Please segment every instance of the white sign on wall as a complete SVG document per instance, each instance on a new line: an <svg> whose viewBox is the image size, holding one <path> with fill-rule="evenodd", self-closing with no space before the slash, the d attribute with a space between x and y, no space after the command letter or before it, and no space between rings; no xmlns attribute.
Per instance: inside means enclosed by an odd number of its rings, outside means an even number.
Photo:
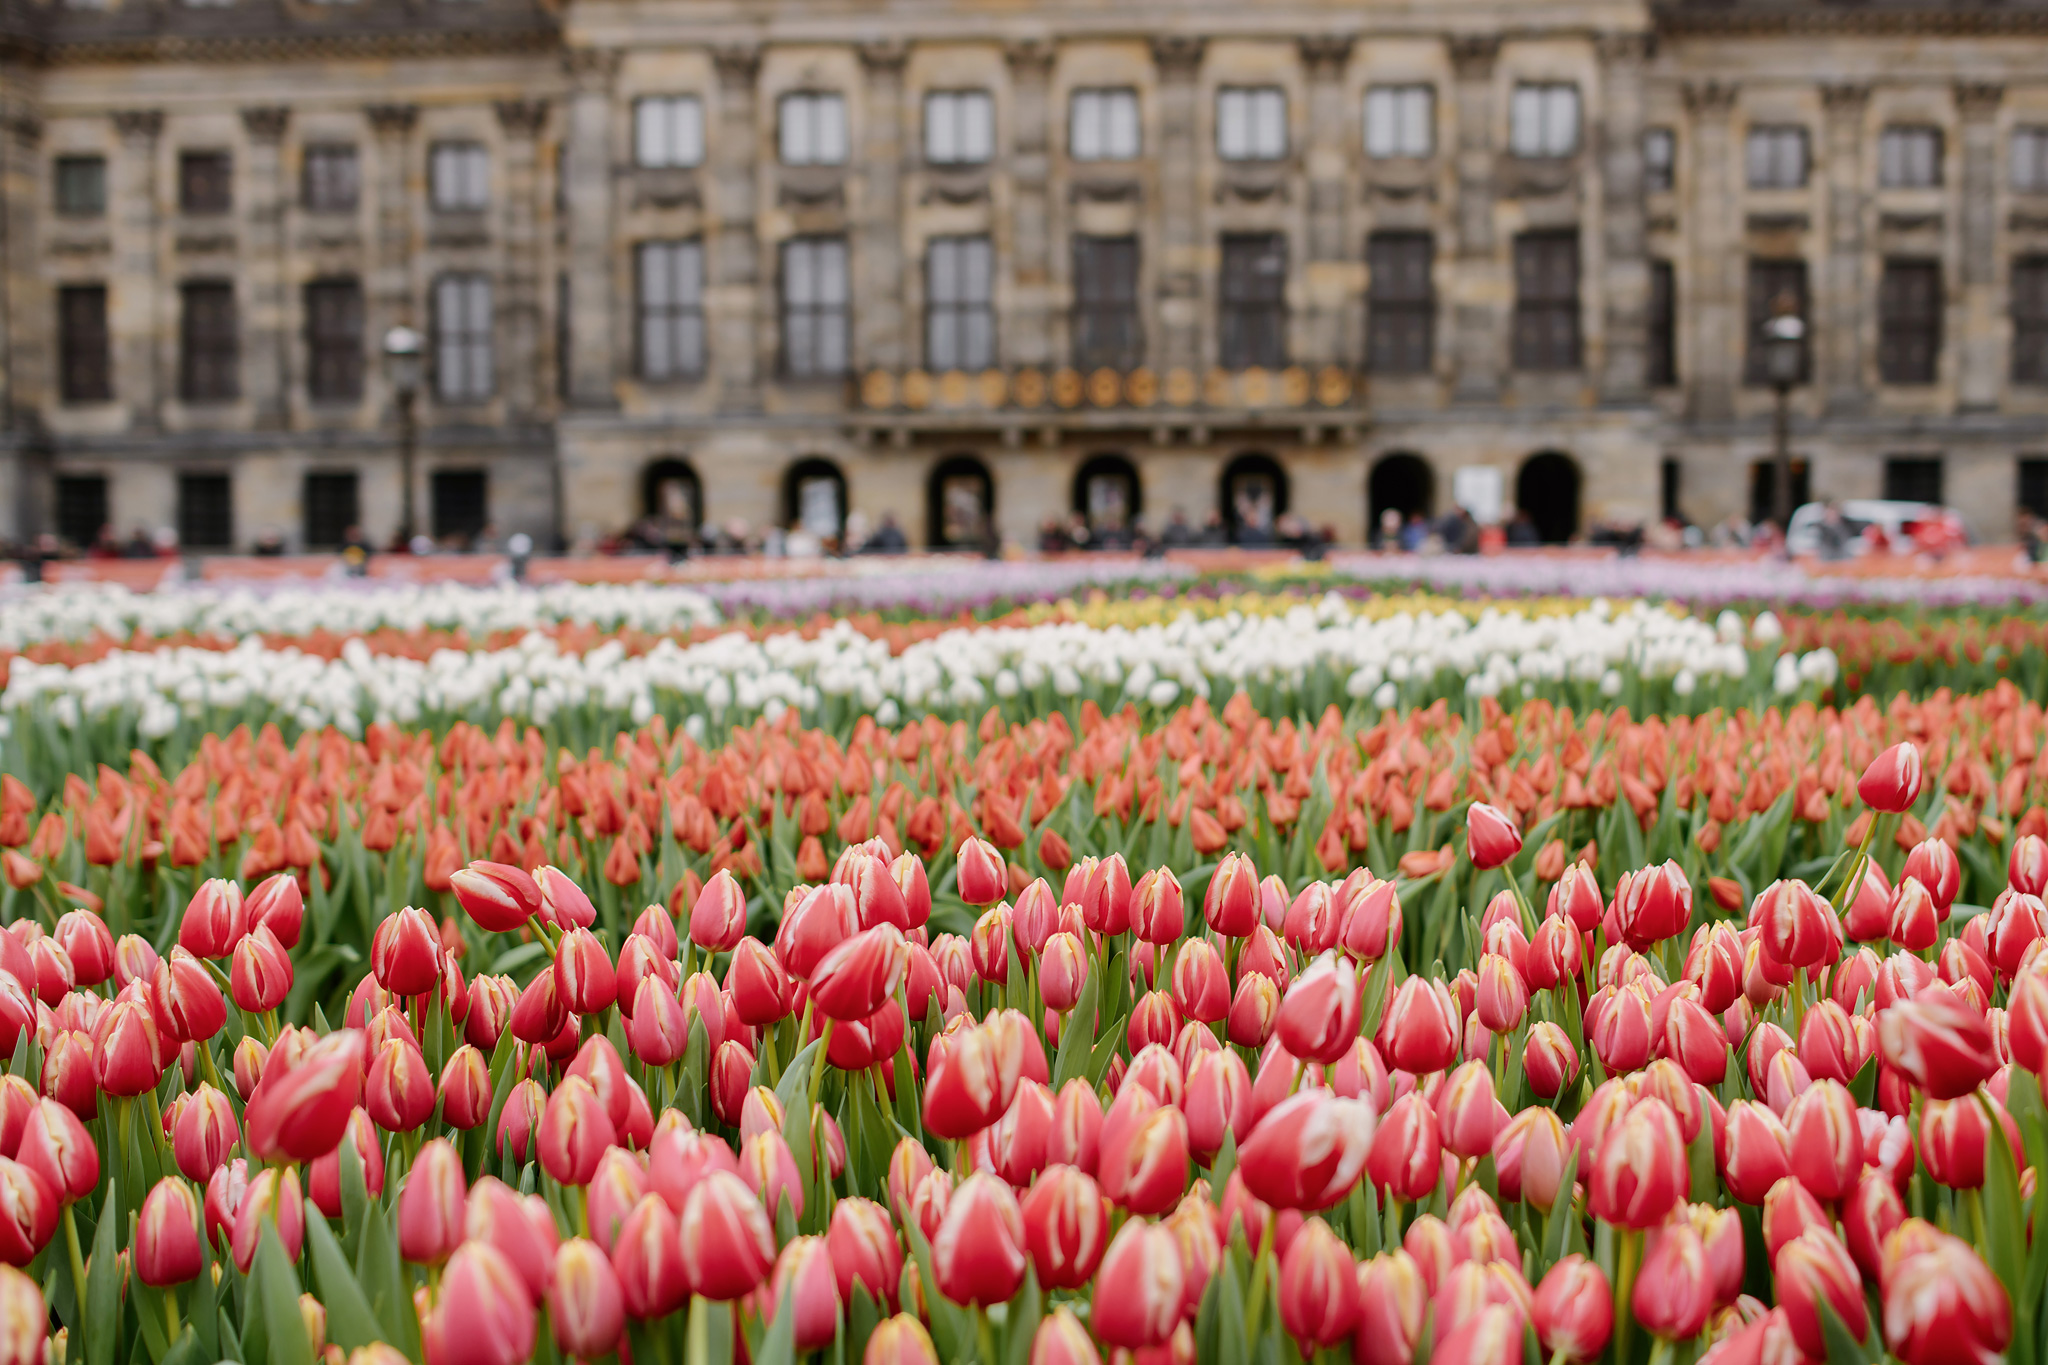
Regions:
<svg viewBox="0 0 2048 1365"><path fill-rule="evenodd" d="M1466 509L1479 524L1486 525L1497 524L1501 519L1504 497L1504 478L1501 470L1493 466L1465 466L1454 471L1453 486L1453 499L1456 504Z"/></svg>

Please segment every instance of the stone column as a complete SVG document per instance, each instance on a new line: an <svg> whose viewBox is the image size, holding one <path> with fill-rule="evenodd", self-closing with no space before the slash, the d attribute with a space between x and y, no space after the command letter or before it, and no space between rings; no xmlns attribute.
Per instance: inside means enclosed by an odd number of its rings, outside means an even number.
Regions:
<svg viewBox="0 0 2048 1365"><path fill-rule="evenodd" d="M1453 394L1458 402L1489 402L1499 397L1507 358L1512 296L1511 265L1502 258L1493 224L1495 167L1493 78L1500 40L1494 35L1460 35L1449 40L1459 140L1455 156L1456 191L1456 267L1448 288L1454 377Z"/></svg>
<svg viewBox="0 0 2048 1365"><path fill-rule="evenodd" d="M40 320L54 317L55 301L38 272L36 225L41 204L40 117L27 101L0 101L0 432L34 431L42 404L54 397L51 344L56 332ZM17 481L16 494L24 509L14 530L39 529L36 518L28 513L29 494L26 479Z"/></svg>
<svg viewBox="0 0 2048 1365"><path fill-rule="evenodd" d="M414 210L414 188L423 177L415 166L412 133L418 118L417 104L380 104L365 110L377 143L373 186L375 229L366 302L368 345L377 358L374 384L382 385L381 339L391 326L406 325L425 330L426 319L416 308Z"/></svg>
<svg viewBox="0 0 2048 1365"><path fill-rule="evenodd" d="M541 350L541 307L538 220L540 184L536 138L547 118L547 101L535 98L498 101L495 109L504 134L503 271L496 311L496 329L503 346L503 390L510 422L522 425L534 422L543 388L539 365Z"/></svg>
<svg viewBox="0 0 2048 1365"><path fill-rule="evenodd" d="M907 341L911 325L905 311L906 270L902 234L902 170L914 145L905 128L903 73L909 45L899 38L860 44L859 52L866 75L864 136L859 165L863 182L859 210L857 268L853 276L854 368L877 367L894 370L904 366L911 351Z"/></svg>
<svg viewBox="0 0 2048 1365"><path fill-rule="evenodd" d="M1818 298L1808 312L1820 382L1828 413L1853 413L1867 408L1870 396L1864 385L1866 292L1871 288L1865 277L1865 219L1869 201L1864 165L1865 113L1870 93L1869 85L1841 83L1821 87L1826 116L1821 164L1825 167L1828 208L1828 254L1819 284Z"/></svg>
<svg viewBox="0 0 2048 1365"><path fill-rule="evenodd" d="M113 238L113 269L109 284L109 324L116 391L129 404L131 428L140 431L161 430L165 380L161 358L170 340L162 335L160 297L173 286L159 267L161 213L157 168L158 144L164 117L161 109L120 111L112 115L122 146L111 170L108 198Z"/></svg>
<svg viewBox="0 0 2048 1365"><path fill-rule="evenodd" d="M1197 36L1171 35L1155 37L1151 46L1158 71L1159 185L1160 260L1156 273L1161 341L1158 369L1201 368L1215 353L1203 343L1214 311L1210 285L1213 244L1208 241L1197 188L1200 162L1198 81L1206 40Z"/></svg>
<svg viewBox="0 0 2048 1365"><path fill-rule="evenodd" d="M761 53L757 44L731 44L713 50L719 85L713 150L713 196L708 215L715 228L710 248L708 324L712 340L712 361L721 382L721 407L730 412L759 412L761 405L760 381L765 368L773 363L772 287L764 293L760 283L761 262L757 221L757 179L760 154L756 83Z"/></svg>
<svg viewBox="0 0 2048 1365"><path fill-rule="evenodd" d="M291 111L283 106L247 107L241 113L249 145L248 204L245 219L249 245L244 257L248 289L242 365L256 428L281 429L286 426L291 379L290 308L286 295L285 258L285 219L289 195L284 180L281 145Z"/></svg>
<svg viewBox="0 0 2048 1365"><path fill-rule="evenodd" d="M1005 51L1011 75L1011 120L1014 132L1009 163L1013 209L1011 215L1011 278L1014 304L1002 323L1002 361L1009 365L1047 366L1064 348L1054 345L1051 291L1055 272L1050 222L1049 80L1055 54L1050 42L1027 40L1009 44Z"/></svg>
<svg viewBox="0 0 2048 1365"><path fill-rule="evenodd" d="M1307 185L1307 317L1293 329L1298 348L1295 358L1306 365L1341 363L1356 350L1349 345L1360 303L1344 265L1357 259L1362 244L1352 242L1348 222L1350 148L1356 143L1360 121L1347 110L1343 79L1354 41L1350 34L1303 37L1298 43L1308 77L1308 121L1305 165Z"/></svg>
<svg viewBox="0 0 2048 1365"><path fill-rule="evenodd" d="M1957 82L1955 93L1961 120L1961 227L1960 302L1958 398L1963 409L1988 409L1996 407L2009 367L2004 361L1999 320L2007 305L1998 282L2001 276L1995 257L1998 166L1997 113L2004 87L1991 82Z"/></svg>
<svg viewBox="0 0 2048 1365"><path fill-rule="evenodd" d="M1649 36L1643 33L1604 34L1596 43L1602 63L1605 116L1600 126L1603 238L1605 265L1602 286L1605 295L1604 362L1600 376L1602 400L1611 404L1639 404L1647 399L1645 376L1649 274L1646 256L1642 147L1644 115L1643 68L1648 55Z"/></svg>
<svg viewBox="0 0 2048 1365"><path fill-rule="evenodd" d="M1738 219L1741 155L1733 143L1730 116L1737 96L1734 85L1711 81L1686 84L1680 92L1692 116L1695 201L1693 209L1697 273L1692 283L1689 313L1693 338L1686 378L1691 415L1698 421L1725 421L1731 417L1745 349L1746 306L1743 296L1744 264Z"/></svg>
<svg viewBox="0 0 2048 1365"><path fill-rule="evenodd" d="M568 401L572 407L601 409L616 406L614 350L615 266L613 228L613 86L622 55L617 49L581 49L568 53L567 64L572 86L566 133L564 212L567 220L569 286L568 349Z"/></svg>

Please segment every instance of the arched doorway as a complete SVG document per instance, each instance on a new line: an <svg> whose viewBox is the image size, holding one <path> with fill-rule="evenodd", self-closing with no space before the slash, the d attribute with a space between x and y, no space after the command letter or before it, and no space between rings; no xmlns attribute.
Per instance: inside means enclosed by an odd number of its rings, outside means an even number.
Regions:
<svg viewBox="0 0 2048 1365"><path fill-rule="evenodd" d="M1135 466L1120 454L1099 454L1084 460L1075 473L1072 490L1072 509L1086 521L1092 544L1099 547L1127 547L1142 509L1142 487Z"/></svg>
<svg viewBox="0 0 2048 1365"><path fill-rule="evenodd" d="M1276 523L1289 509L1289 486L1286 474L1270 455L1255 452L1239 455L1224 468L1219 487L1219 506L1230 543L1252 547L1271 546L1276 540Z"/></svg>
<svg viewBox="0 0 2048 1365"><path fill-rule="evenodd" d="M647 464L642 477L642 519L633 531L633 538L655 549L666 549L672 554L685 553L697 542L702 521L701 482L690 464L677 456L659 458Z"/></svg>
<svg viewBox="0 0 2048 1365"><path fill-rule="evenodd" d="M984 549L992 542L994 487L991 473L977 457L961 454L942 459L930 473L927 489L927 545L932 548Z"/></svg>
<svg viewBox="0 0 2048 1365"><path fill-rule="evenodd" d="M1581 474L1575 461L1567 454L1553 450L1537 452L1527 459L1519 471L1516 488L1516 503L1519 513L1525 515L1533 526L1536 540L1549 545L1568 542L1578 531L1581 487Z"/></svg>
<svg viewBox="0 0 2048 1365"><path fill-rule="evenodd" d="M784 525L793 530L800 529L835 549L843 532L847 509L847 488L844 476L836 464L823 458L812 457L796 461L788 467L783 480Z"/></svg>
<svg viewBox="0 0 2048 1365"><path fill-rule="evenodd" d="M1414 516L1430 517L1434 501L1434 472L1419 455L1407 452L1392 452L1384 455L1375 463L1369 475L1367 536L1375 543L1380 541L1382 519L1388 511L1396 512L1404 523Z"/></svg>

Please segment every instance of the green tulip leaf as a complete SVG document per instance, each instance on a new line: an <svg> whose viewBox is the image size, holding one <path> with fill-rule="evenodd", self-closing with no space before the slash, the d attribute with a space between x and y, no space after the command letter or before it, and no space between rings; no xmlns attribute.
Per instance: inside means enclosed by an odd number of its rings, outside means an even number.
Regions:
<svg viewBox="0 0 2048 1365"><path fill-rule="evenodd" d="M754 1365L795 1365L793 1288L786 1285L777 1305L776 1312L758 1351L753 1356Z"/></svg>
<svg viewBox="0 0 2048 1365"><path fill-rule="evenodd" d="M117 1263L117 1232L114 1217L102 1216L95 1231L86 1283L84 1311L82 1320L86 1365L112 1365L121 1334L120 1269ZM104 1209L118 1207L118 1181L109 1180Z"/></svg>
<svg viewBox="0 0 2048 1365"><path fill-rule="evenodd" d="M259 1294L260 1315L264 1325L268 1350L266 1359L276 1365L314 1365L314 1355L299 1304L299 1284L292 1264L286 1254L274 1224L266 1222L261 1231L256 1256L262 1272Z"/></svg>
<svg viewBox="0 0 2048 1365"><path fill-rule="evenodd" d="M327 1306L328 1337L348 1352L384 1338L384 1328L356 1280L341 1245L309 1199L306 1212L310 1260L321 1300Z"/></svg>

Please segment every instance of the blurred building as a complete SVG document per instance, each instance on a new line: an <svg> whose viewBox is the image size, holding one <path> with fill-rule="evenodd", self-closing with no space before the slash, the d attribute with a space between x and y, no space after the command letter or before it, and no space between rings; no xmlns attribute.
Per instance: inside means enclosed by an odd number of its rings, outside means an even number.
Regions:
<svg viewBox="0 0 2048 1365"><path fill-rule="evenodd" d="M1755 336L1773 300L1789 293L1810 323L1809 379L1794 394L1798 494L1943 499L1998 536L2022 504L2048 510L2048 0L1442 0L1438 3L905 0L5 0L0 5L0 535L173 525L188 548L245 547L272 530L296 548L391 537L401 514L398 407L379 341L401 323L427 335L414 473L418 528L452 542L519 531L574 540L634 524L801 524L822 538L893 511L916 544L1030 538L1049 517L1160 526L1174 509L1257 540L1288 512L1357 543L1385 511L1526 513L1547 540L1675 513L1706 525L1769 507L1770 396Z"/></svg>

